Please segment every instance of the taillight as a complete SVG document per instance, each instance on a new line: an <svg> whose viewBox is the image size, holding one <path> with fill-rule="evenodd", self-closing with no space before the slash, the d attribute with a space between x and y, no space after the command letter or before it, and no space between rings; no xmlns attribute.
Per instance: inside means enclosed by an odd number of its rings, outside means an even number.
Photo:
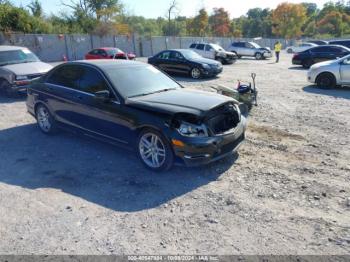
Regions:
<svg viewBox="0 0 350 262"><path fill-rule="evenodd" d="M295 59L299 58L299 54L294 54L293 57L293 59Z"/></svg>

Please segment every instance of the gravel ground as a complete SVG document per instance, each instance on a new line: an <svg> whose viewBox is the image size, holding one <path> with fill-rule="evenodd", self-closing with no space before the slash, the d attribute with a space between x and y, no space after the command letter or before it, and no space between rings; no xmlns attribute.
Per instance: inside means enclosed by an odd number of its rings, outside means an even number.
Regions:
<svg viewBox="0 0 350 262"><path fill-rule="evenodd" d="M260 98L258 107L253 109L249 118L246 144L241 147L238 155L232 156L208 166L197 168L176 167L167 173L156 174L146 170L133 153L86 138L63 132L51 137L43 135L36 126L33 118L27 113L23 99L11 100L0 97L0 254L223 254L350 254L350 162L350 89L334 90L320 90L307 84L305 70L291 66L291 55L283 55L281 63L275 64L272 60L260 61L245 59L224 68L224 73L215 79L199 81L178 78L185 86L210 90L209 86L217 84L235 85L238 78L249 80L249 74L256 71Z"/></svg>

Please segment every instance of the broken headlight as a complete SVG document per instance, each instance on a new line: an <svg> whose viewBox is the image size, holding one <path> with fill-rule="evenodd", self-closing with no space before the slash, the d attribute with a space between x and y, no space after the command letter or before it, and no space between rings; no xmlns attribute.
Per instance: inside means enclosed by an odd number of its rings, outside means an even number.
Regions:
<svg viewBox="0 0 350 262"><path fill-rule="evenodd" d="M200 125L197 125L186 122L181 122L180 126L177 129L180 134L184 136L193 137L204 137L208 136L208 132L206 127L204 124Z"/></svg>

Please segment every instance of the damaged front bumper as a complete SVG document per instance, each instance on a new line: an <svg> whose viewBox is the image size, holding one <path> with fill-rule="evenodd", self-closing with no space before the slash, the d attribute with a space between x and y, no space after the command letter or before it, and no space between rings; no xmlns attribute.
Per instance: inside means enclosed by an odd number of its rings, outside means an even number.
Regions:
<svg viewBox="0 0 350 262"><path fill-rule="evenodd" d="M229 155L238 150L245 138L246 123L246 119L242 116L239 124L233 129L223 134L214 136L206 137L184 137L179 134L175 139L181 140L184 144L182 147L173 145L174 153L178 160L178 164L189 166L196 166L208 164L223 158Z"/></svg>

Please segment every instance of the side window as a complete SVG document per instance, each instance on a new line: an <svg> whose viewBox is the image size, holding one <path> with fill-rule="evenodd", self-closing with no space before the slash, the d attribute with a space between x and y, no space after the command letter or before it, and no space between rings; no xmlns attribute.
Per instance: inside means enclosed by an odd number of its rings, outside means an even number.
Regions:
<svg viewBox="0 0 350 262"><path fill-rule="evenodd" d="M173 51L172 53L171 51L170 58L173 59L180 60L184 59L184 58L181 53Z"/></svg>
<svg viewBox="0 0 350 262"><path fill-rule="evenodd" d="M198 44L197 47L198 50L204 50L204 46L206 45L203 44Z"/></svg>
<svg viewBox="0 0 350 262"><path fill-rule="evenodd" d="M311 50L313 53L317 53L328 52L331 50L327 47L318 47Z"/></svg>
<svg viewBox="0 0 350 262"><path fill-rule="evenodd" d="M196 44L192 44L191 43L190 48L192 48L192 49L196 47Z"/></svg>
<svg viewBox="0 0 350 262"><path fill-rule="evenodd" d="M346 65L350 65L350 58L346 58L348 59L343 60L343 64Z"/></svg>
<svg viewBox="0 0 350 262"><path fill-rule="evenodd" d="M162 59L169 59L170 57L170 52L169 51L165 51L165 52L160 53L157 58Z"/></svg>
<svg viewBox="0 0 350 262"><path fill-rule="evenodd" d="M205 51L213 51L213 49L210 45L206 45L205 47Z"/></svg>
<svg viewBox="0 0 350 262"><path fill-rule="evenodd" d="M89 54L94 55L98 55L99 54L99 50L97 49L92 50Z"/></svg>
<svg viewBox="0 0 350 262"><path fill-rule="evenodd" d="M332 47L331 48L330 46L329 51L333 53L339 54L343 52L342 48Z"/></svg>
<svg viewBox="0 0 350 262"><path fill-rule="evenodd" d="M82 91L93 94L97 92L102 91L109 90L108 86L105 80L101 74L101 73L96 70L96 69L88 67L83 67L82 70L82 75L79 82L79 90Z"/></svg>
<svg viewBox="0 0 350 262"><path fill-rule="evenodd" d="M104 56L108 56L107 55L106 51L105 51L101 49L98 50L98 55Z"/></svg>
<svg viewBox="0 0 350 262"><path fill-rule="evenodd" d="M65 65L58 68L48 77L47 82L48 83L62 86L74 89L78 89L79 79L81 75L81 70L79 66L71 65Z"/></svg>

